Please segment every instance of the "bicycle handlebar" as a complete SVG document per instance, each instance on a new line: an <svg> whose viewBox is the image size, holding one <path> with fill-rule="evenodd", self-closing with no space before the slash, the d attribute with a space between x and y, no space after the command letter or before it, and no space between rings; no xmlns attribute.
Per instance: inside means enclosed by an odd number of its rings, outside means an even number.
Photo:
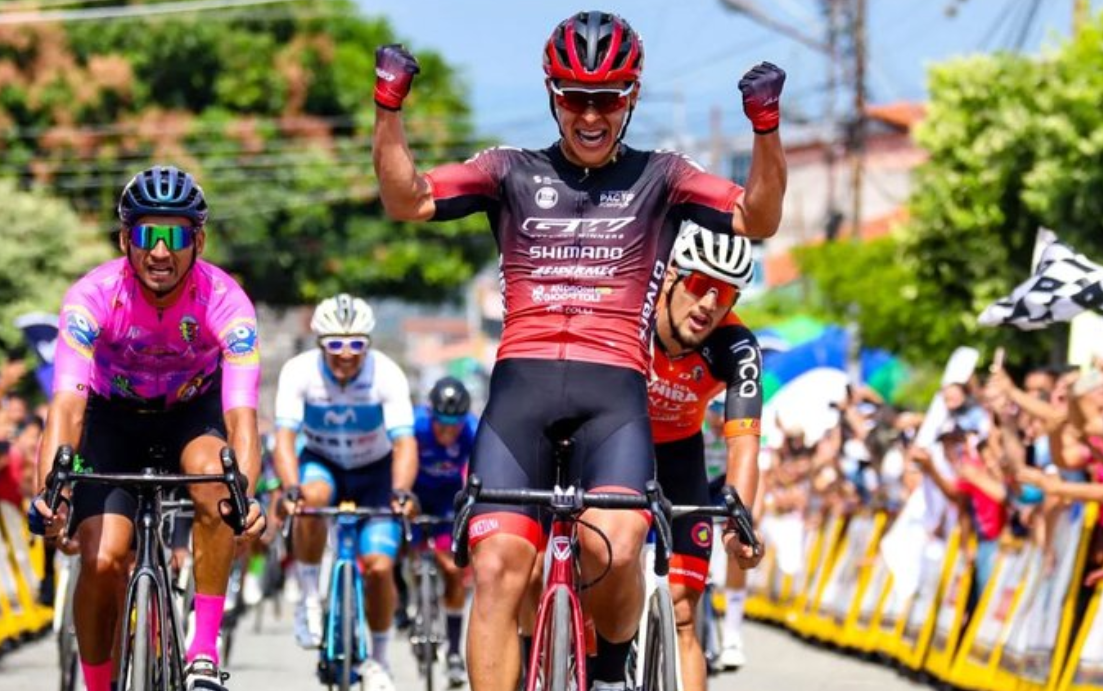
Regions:
<svg viewBox="0 0 1103 691"><path fill-rule="evenodd" d="M726 485L722 491L724 506L672 506L664 496L658 483L654 480L648 481L643 495L586 492L577 488L545 490L525 489L508 490L483 488L481 478L471 473L462 491L455 496L456 517L453 532L452 549L455 562L461 569L469 563L468 525L474 506L478 502L540 507L549 509L558 516L574 516L589 508L612 509L645 510L652 515L657 535L657 548L661 550L661 560L657 560L656 571L663 575L667 572L665 566L672 556L672 533L670 523L672 518L690 514L722 517L729 520L743 544L751 547L757 555L763 547L754 533L753 520L734 488Z"/></svg>
<svg viewBox="0 0 1103 691"><path fill-rule="evenodd" d="M228 488L230 511L222 518L233 530L236 535L241 535L245 529L245 520L248 514L248 501L246 497L248 478L239 471L233 450L225 446L219 454L224 473L220 474L166 474L152 472L134 473L114 473L76 472L72 470L75 455L71 446L66 444L58 447L51 472L47 475L45 500L51 512L56 512L59 505L64 499L60 491L69 484L82 483L112 485L122 485L134 488L163 489L193 485L221 483Z"/></svg>
<svg viewBox="0 0 1103 691"><path fill-rule="evenodd" d="M600 492L587 492L579 488L570 487L566 489L557 487L552 490L519 489L513 490L483 488L481 479L475 474L470 474L463 490L457 494L455 502L456 516L453 532L452 549L455 562L461 569L469 563L468 525L474 505L478 502L541 507L551 510L555 515L564 517L575 516L587 509L640 510L650 512L657 530L658 540L664 556L663 563L668 562L672 555L672 541L670 523L671 508L658 483L654 481L648 481L644 495Z"/></svg>

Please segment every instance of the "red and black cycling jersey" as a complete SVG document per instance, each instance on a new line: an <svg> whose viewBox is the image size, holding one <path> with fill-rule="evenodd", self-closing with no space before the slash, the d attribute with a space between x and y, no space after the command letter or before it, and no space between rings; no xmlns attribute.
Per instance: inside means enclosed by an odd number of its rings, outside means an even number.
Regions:
<svg viewBox="0 0 1103 691"><path fill-rule="evenodd" d="M585 361L632 368L646 374L653 312L670 252L682 222L688 219L717 232L731 232L733 210L744 194L740 186L710 174L688 158L675 152L642 151L623 146L614 162L597 169L585 169L568 162L558 145L542 150L491 148L465 162L438 167L427 174L436 208L434 220L450 220L481 211L487 214L498 245L506 311L498 359L523 358Z"/></svg>
<svg viewBox="0 0 1103 691"><path fill-rule="evenodd" d="M733 313L729 313L697 349L673 358L663 348L660 340L656 335L649 386L649 412L652 423L652 435L657 444L681 440L700 433L708 405L713 398L726 388L724 436L759 435L763 403L761 382L762 360L756 337Z"/></svg>

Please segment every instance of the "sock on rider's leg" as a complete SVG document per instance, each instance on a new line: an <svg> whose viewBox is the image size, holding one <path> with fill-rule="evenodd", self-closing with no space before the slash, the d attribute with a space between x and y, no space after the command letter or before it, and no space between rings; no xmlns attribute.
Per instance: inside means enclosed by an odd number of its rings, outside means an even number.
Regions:
<svg viewBox="0 0 1103 691"><path fill-rule="evenodd" d="M296 560L295 565L295 569L303 598L318 598L319 586L321 568L321 564L310 564Z"/></svg>
<svg viewBox="0 0 1103 691"><path fill-rule="evenodd" d="M463 608L455 610L445 608L446 624L446 628L448 643L448 655L460 653L460 647L463 618Z"/></svg>
<svg viewBox="0 0 1103 691"><path fill-rule="evenodd" d="M592 659L591 677L592 681L601 681L613 684L626 681L626 667L628 658L631 651L633 638L621 643L613 643L605 639L598 634L597 641L597 655Z"/></svg>
<svg viewBox="0 0 1103 691"><path fill-rule="evenodd" d="M724 638L729 641L736 640L740 633L744 616L744 610L746 594L745 589L725 589L727 605L724 620Z"/></svg>
<svg viewBox="0 0 1103 691"><path fill-rule="evenodd" d="M112 678L111 680L113 665L110 659L102 663L96 664L90 664L81 659L80 663L87 691L112 691Z"/></svg>
<svg viewBox="0 0 1103 691"><path fill-rule="evenodd" d="M223 618L226 596L222 595L209 595L197 593L194 600L195 620L195 633L185 658L190 662L200 656L209 657L217 665L219 661L217 640Z"/></svg>
<svg viewBox="0 0 1103 691"><path fill-rule="evenodd" d="M391 633L389 629L384 632L371 632L372 643L371 656L373 660L389 671L388 650L391 637Z"/></svg>

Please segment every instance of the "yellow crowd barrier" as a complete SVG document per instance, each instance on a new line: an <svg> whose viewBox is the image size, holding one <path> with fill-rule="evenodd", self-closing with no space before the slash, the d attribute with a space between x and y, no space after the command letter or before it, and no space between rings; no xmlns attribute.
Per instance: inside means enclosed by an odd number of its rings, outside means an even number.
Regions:
<svg viewBox="0 0 1103 691"><path fill-rule="evenodd" d="M41 547L33 548L29 540L23 513L16 506L0 500L0 644L9 644L38 633L49 627L52 620L52 610L37 603L37 596L43 564L36 564L35 559L41 560L43 553Z"/></svg>
<svg viewBox="0 0 1103 691"><path fill-rule="evenodd" d="M935 537L917 546L927 561L912 584L913 592L903 592L878 550L891 519L884 513L860 513L851 517L831 516L806 530L799 540L803 565L798 573L783 573L777 549L769 541L762 565L748 579L747 616L784 625L798 635L864 653L878 653L960 689L979 691L1103 691L1103 615L1100 611L1101 588L1097 588L1086 607L1081 584L1091 538L1100 514L1097 504L1076 504L1059 513L1052 526L1048 552L1029 541L1008 539L1001 542L990 575L971 614L967 610L973 583L972 557L977 548L974 539L963 545L961 533L955 528L945 540Z"/></svg>

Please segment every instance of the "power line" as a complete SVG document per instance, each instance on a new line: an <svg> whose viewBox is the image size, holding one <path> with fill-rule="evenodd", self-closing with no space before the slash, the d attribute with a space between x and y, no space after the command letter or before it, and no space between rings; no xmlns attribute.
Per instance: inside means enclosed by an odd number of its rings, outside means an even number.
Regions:
<svg viewBox="0 0 1103 691"><path fill-rule="evenodd" d="M1021 52L1024 47L1030 31L1034 24L1042 0L1032 0L1032 3L1026 15L1021 27L1015 46L1015 52Z"/></svg>
<svg viewBox="0 0 1103 691"><path fill-rule="evenodd" d="M303 0L186 0L179 2L169 2L155 5L121 6L69 10L0 12L0 25L22 25L55 22L74 22L136 19L148 17L219 10L230 10L257 6L300 2Z"/></svg>
<svg viewBox="0 0 1103 691"><path fill-rule="evenodd" d="M100 4L106 4L118 1L116 0L11 0L9 7L26 11L36 11L44 9L51 9L61 7L70 7L77 4L85 5Z"/></svg>

